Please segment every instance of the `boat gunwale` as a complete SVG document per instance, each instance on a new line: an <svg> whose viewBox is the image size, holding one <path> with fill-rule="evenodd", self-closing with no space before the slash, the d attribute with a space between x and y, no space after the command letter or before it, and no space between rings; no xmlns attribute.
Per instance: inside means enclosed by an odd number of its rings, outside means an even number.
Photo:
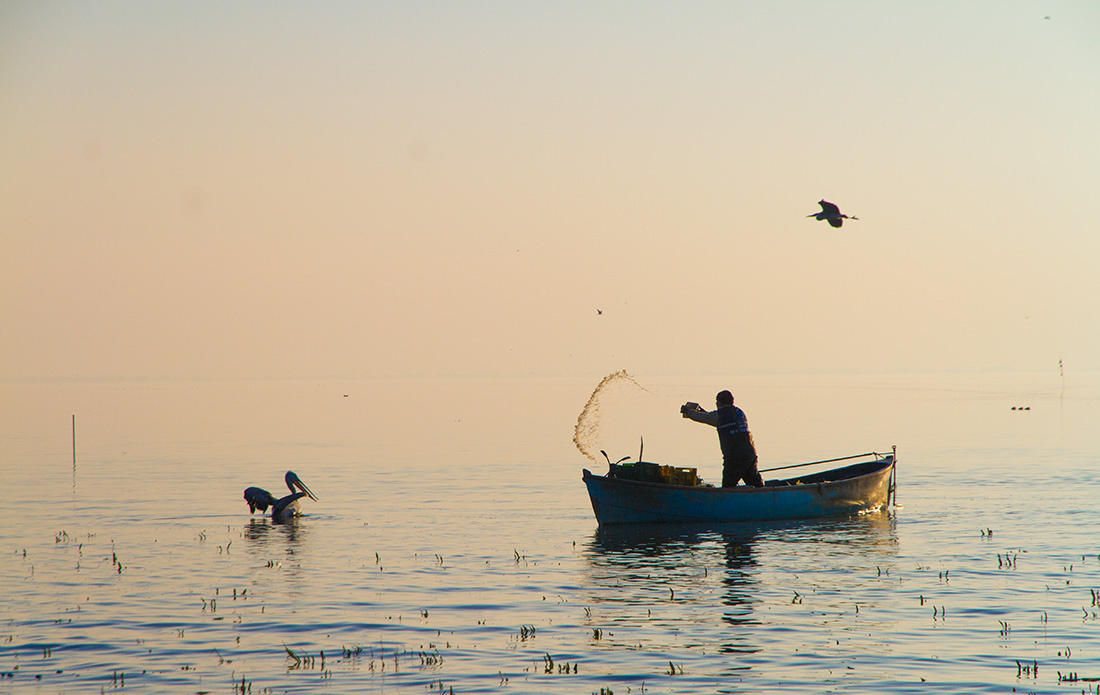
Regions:
<svg viewBox="0 0 1100 695"><path fill-rule="evenodd" d="M855 466L882 463L882 466L861 474L836 480L814 482L798 484L770 485L759 487L744 485L729 487L706 485L692 486L617 478L592 473L588 468L583 469L582 480L599 479L611 484L698 492L710 494L716 493L727 494L757 494L771 491L804 489L812 486L818 488L835 485L845 485L865 477L880 474L894 467L897 464L893 454L886 454L874 460L826 470L811 475L819 475Z"/></svg>

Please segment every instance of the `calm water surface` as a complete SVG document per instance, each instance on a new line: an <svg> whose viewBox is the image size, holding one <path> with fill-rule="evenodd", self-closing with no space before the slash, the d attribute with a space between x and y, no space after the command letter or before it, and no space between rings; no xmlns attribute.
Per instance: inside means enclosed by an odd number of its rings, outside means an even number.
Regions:
<svg viewBox="0 0 1100 695"><path fill-rule="evenodd" d="M602 472L607 464L586 459L572 441L577 418L599 380L335 381L200 383L45 383L0 385L0 467L6 490L0 536L0 693L473 692L516 693L823 693L1096 692L1100 671L1100 383L1095 373L1061 379L1057 374L738 377L618 380L599 393L581 443L590 452L638 456L670 464L697 466L708 481L721 477L714 431L680 419L677 406L688 399L709 404L718 389L730 387L748 414L764 467L899 447L898 507L883 513L825 521L709 527L597 528L581 478L582 467ZM295 470L319 497L293 525L249 515L241 491L256 484L278 494L286 470ZM77 461L73 463L72 418L75 413Z"/></svg>

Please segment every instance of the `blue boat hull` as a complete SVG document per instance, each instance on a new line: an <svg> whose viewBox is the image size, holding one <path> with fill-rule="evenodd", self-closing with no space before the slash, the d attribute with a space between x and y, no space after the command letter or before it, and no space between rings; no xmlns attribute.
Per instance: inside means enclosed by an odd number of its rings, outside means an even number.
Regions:
<svg viewBox="0 0 1100 695"><path fill-rule="evenodd" d="M785 480L769 481L761 488L742 486L731 488L669 485L594 475L585 468L583 475L597 520L601 524L650 523L693 523L795 519L846 515L886 507L892 494L895 463L894 455L885 455L873 461Z"/></svg>

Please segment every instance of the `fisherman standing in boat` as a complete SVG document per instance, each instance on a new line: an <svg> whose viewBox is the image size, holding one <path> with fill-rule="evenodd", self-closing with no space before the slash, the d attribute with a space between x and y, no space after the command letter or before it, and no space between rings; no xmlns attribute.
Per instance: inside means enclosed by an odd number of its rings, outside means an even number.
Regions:
<svg viewBox="0 0 1100 695"><path fill-rule="evenodd" d="M757 456L745 413L734 405L734 399L731 391L723 390L716 395L717 410L707 412L696 403L688 402L681 407L682 417L716 427L724 460L722 487L735 487L742 478L748 486L761 487L765 485L757 468Z"/></svg>

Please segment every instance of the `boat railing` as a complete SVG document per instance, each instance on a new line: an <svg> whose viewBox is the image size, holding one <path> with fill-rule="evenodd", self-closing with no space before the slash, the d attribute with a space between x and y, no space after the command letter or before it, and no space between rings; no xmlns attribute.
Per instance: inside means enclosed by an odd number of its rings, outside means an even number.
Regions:
<svg viewBox="0 0 1100 695"><path fill-rule="evenodd" d="M811 466L868 457L874 457L878 459L882 458L886 455L875 452L868 452L860 454L816 461L804 463L781 466L766 469L762 469L758 472L763 473Z"/></svg>

